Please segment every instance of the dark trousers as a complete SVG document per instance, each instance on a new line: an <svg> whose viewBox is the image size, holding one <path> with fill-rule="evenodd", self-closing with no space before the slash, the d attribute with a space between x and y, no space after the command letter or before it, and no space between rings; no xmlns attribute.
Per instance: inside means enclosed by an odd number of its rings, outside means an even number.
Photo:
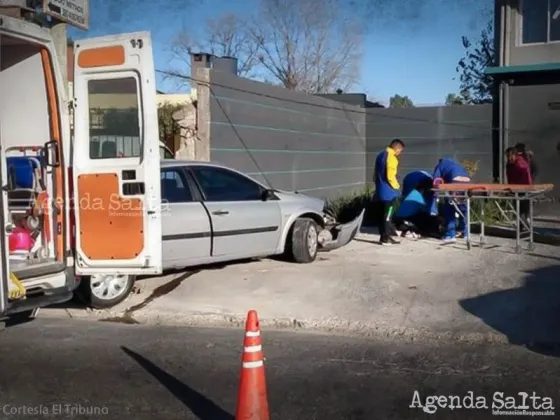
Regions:
<svg viewBox="0 0 560 420"><path fill-rule="evenodd" d="M394 212L394 206L395 200L390 201L381 201L380 206L381 208L379 212L380 218L378 222L380 238L380 242L385 242L389 241L389 237L393 231L392 221L392 217Z"/></svg>
<svg viewBox="0 0 560 420"><path fill-rule="evenodd" d="M528 220L529 218L530 208L530 204L529 200L520 200L520 205L519 210L520 208L520 213L519 215L522 220L527 224L531 223L532 222ZM522 230L526 230L525 226L521 223L520 224L520 229Z"/></svg>
<svg viewBox="0 0 560 420"><path fill-rule="evenodd" d="M423 236L439 237L440 223L438 216L434 216L426 213L419 213L406 219L394 217L393 221L398 229L404 232L412 231ZM409 226L406 222L411 224L414 226Z"/></svg>

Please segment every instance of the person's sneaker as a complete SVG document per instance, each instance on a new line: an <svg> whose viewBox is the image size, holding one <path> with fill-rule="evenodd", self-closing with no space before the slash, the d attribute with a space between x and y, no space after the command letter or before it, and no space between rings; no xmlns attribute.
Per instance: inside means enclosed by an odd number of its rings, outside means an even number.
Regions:
<svg viewBox="0 0 560 420"><path fill-rule="evenodd" d="M464 239L465 237L465 233L463 232L457 232L455 237L458 239Z"/></svg>
<svg viewBox="0 0 560 420"><path fill-rule="evenodd" d="M454 237L445 237L443 238L442 239L442 244L451 244L456 242L456 238Z"/></svg>
<svg viewBox="0 0 560 420"><path fill-rule="evenodd" d="M380 240L380 245L387 246L395 245L400 244L400 241L397 240L392 237L390 237L386 240Z"/></svg>

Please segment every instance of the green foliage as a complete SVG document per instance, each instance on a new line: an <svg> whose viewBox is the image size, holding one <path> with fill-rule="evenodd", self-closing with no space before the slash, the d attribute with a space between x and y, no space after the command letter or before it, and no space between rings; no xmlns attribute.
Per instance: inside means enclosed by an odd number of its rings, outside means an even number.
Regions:
<svg viewBox="0 0 560 420"><path fill-rule="evenodd" d="M336 218L341 223L346 223L355 219L365 207L366 213L364 224L373 218L368 211L371 207L372 198L374 194L374 189L368 185L363 188L348 194L340 196L328 201L326 207L326 212Z"/></svg>
<svg viewBox="0 0 560 420"><path fill-rule="evenodd" d="M478 170L479 162L481 161L476 161L465 159L464 160L460 160L460 162L469 174L470 177L473 178Z"/></svg>
<svg viewBox="0 0 560 420"><path fill-rule="evenodd" d="M484 200L479 199L471 201L471 214L473 212L483 219L486 226L490 226L498 224L502 222L506 221L506 219L499 209L496 204L496 200ZM506 200L498 200L498 203L502 209L506 208ZM484 210L484 214L482 214L482 210ZM478 219L473 221L478 222Z"/></svg>
<svg viewBox="0 0 560 420"><path fill-rule="evenodd" d="M488 23L485 29L483 29L478 40L473 41L464 36L462 38L462 43L465 50L465 55L458 63L456 70L459 74L460 86L460 95L464 102L468 104L483 104L492 102L492 98L493 78L485 74L486 68L494 65L495 50L494 45L493 18L491 18Z"/></svg>
<svg viewBox="0 0 560 420"><path fill-rule="evenodd" d="M464 105L465 103L464 99L460 96L456 94L453 93L449 93L446 98L445 105L447 106L460 105Z"/></svg>
<svg viewBox="0 0 560 420"><path fill-rule="evenodd" d="M173 114L185 107L181 104L171 104L166 102L158 107L158 112L159 134L160 140L165 142L167 138L171 137L179 132L180 128L178 122L173 119Z"/></svg>
<svg viewBox="0 0 560 420"><path fill-rule="evenodd" d="M412 100L407 96L402 96L398 94L396 94L390 98L390 102L389 107L392 108L409 108L414 107L414 104Z"/></svg>
<svg viewBox="0 0 560 420"><path fill-rule="evenodd" d="M139 136L139 132L138 109L134 107L123 109L112 108L93 110L90 111L90 119L93 115L97 120L101 135L120 136L128 136L135 137Z"/></svg>

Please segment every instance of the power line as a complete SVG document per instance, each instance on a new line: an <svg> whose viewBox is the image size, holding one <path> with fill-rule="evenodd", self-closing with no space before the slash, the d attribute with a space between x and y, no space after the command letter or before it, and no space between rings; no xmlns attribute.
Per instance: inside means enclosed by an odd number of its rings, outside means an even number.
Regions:
<svg viewBox="0 0 560 420"><path fill-rule="evenodd" d="M213 82L209 82L192 77L173 72L161 70L157 70L157 72L169 77L173 77L187 80L211 88L214 86L238 92L294 104L303 105L321 109L342 111L346 113L363 115L367 114L397 121L403 121L421 123L430 123L436 125L440 125L456 127L482 129L493 131L499 130L499 127L491 127L485 128L465 123L436 120L394 115L387 115L374 110L376 108L367 108L367 112L363 109L357 110L346 107L341 101L339 106L313 103L308 101L293 99L289 99L264 93L251 91L249 90ZM508 132L520 134L537 134L538 130L519 130L508 128L502 129ZM219 100L213 92L214 99ZM327 97L321 99L329 100Z"/></svg>

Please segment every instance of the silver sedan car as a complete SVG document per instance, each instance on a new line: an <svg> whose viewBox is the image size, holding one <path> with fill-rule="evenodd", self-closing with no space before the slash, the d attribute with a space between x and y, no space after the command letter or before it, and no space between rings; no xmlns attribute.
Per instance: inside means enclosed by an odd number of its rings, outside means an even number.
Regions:
<svg viewBox="0 0 560 420"><path fill-rule="evenodd" d="M339 248L347 244L355 237L362 223L364 212L352 222L342 225L324 213L325 200L297 193L271 189L240 172L218 164L196 161L162 160L161 170L163 270L168 270L243 259L264 257L283 254L292 261L298 263L310 263L314 261L319 251ZM134 276L104 275L85 279L80 286L90 305L99 308L107 308L115 305L127 297L134 285Z"/></svg>

